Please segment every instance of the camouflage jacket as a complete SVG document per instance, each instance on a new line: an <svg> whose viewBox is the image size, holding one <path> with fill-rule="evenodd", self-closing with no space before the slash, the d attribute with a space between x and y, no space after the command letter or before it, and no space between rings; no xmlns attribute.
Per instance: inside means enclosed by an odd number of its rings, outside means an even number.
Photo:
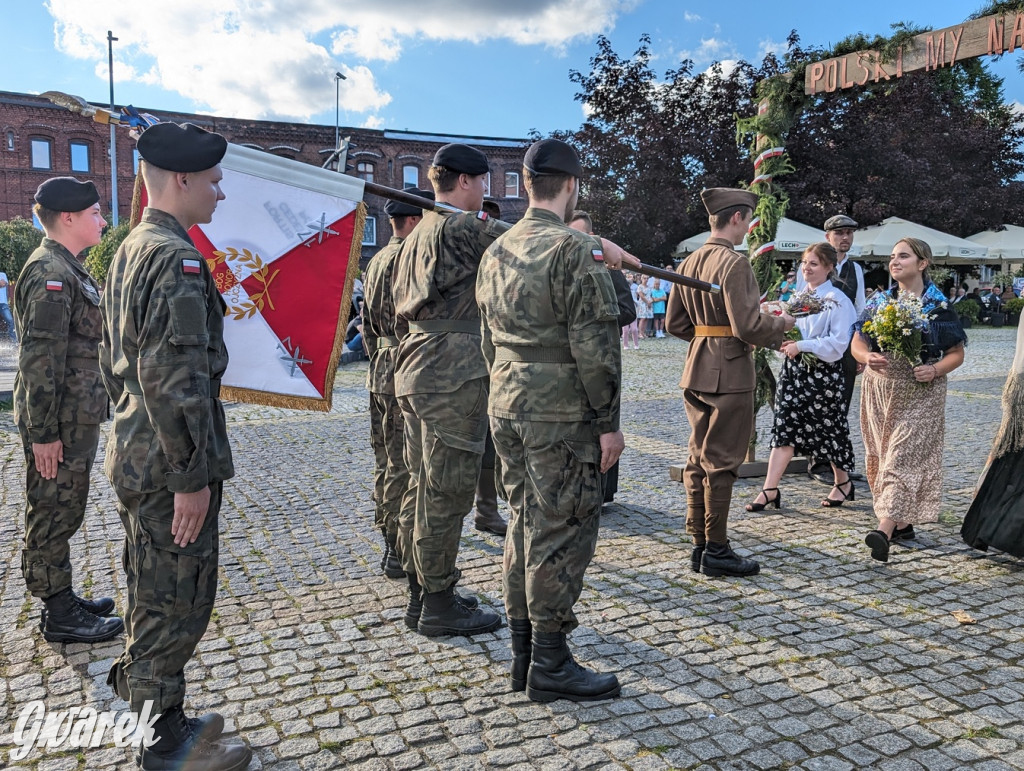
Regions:
<svg viewBox="0 0 1024 771"><path fill-rule="evenodd" d="M225 307L205 261L177 220L165 212L147 207L140 222L123 241L112 262L103 299L103 339L100 350L100 364L106 388L115 406L112 435L107 445L105 471L115 486L144 493L167 488L170 492L196 492L212 482L230 478L234 472L222 405L218 397L220 380L229 361L223 337Z"/></svg>
<svg viewBox="0 0 1024 771"><path fill-rule="evenodd" d="M490 371L489 415L496 417L540 421L592 421L599 434L619 429L621 365L617 298L609 273L604 266L600 240L568 228L554 213L531 207L523 218L487 250L480 267L476 292L482 319L482 350Z"/></svg>
<svg viewBox="0 0 1024 771"><path fill-rule="evenodd" d="M108 416L108 400L100 377L97 351L101 337L100 288L76 257L61 244L45 237L22 269L15 291L16 327L21 346L14 390L14 409L15 419L24 436L32 443L49 443L60 439L60 424L99 424Z"/></svg>
<svg viewBox="0 0 1024 771"><path fill-rule="evenodd" d="M369 356L369 363L366 386L371 393L394 394L395 359L397 352L395 341L395 311L391 288L394 263L404 239L393 236L387 245L372 258L364 273L363 341Z"/></svg>
<svg viewBox="0 0 1024 771"><path fill-rule="evenodd" d="M424 218L403 244L393 271L392 286L396 315L396 335L400 341L396 364L395 393L400 396L416 393L449 393L470 380L487 377L487 369L480 352L479 317L475 293L478 269L483 252L510 226L481 212L447 213L424 210ZM465 328L458 331L417 331L409 327L422 322L444 326L455 322Z"/></svg>

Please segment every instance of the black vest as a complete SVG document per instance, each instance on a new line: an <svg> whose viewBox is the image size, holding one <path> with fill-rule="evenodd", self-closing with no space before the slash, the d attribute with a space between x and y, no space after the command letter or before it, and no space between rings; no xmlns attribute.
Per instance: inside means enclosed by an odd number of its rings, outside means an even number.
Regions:
<svg viewBox="0 0 1024 771"><path fill-rule="evenodd" d="M849 298L852 303L856 306L857 287L857 277L853 261L848 256L842 267L833 283Z"/></svg>

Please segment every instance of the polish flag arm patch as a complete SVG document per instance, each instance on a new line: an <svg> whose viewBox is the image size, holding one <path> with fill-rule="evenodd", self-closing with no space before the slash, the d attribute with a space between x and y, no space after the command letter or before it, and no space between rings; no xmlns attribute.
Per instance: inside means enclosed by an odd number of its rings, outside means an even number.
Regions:
<svg viewBox="0 0 1024 771"><path fill-rule="evenodd" d="M481 210L477 212L477 218L483 221L486 221L489 217L489 216L486 211Z"/></svg>
<svg viewBox="0 0 1024 771"><path fill-rule="evenodd" d="M48 280L46 283L46 290L51 291L62 291L63 287L63 282L56 280Z"/></svg>
<svg viewBox="0 0 1024 771"><path fill-rule="evenodd" d="M593 249L592 252L593 259L596 261L603 261L604 259L603 255L603 251L599 249Z"/></svg>
<svg viewBox="0 0 1024 771"><path fill-rule="evenodd" d="M201 264L200 260L194 259L182 259L182 272L185 274L201 274Z"/></svg>

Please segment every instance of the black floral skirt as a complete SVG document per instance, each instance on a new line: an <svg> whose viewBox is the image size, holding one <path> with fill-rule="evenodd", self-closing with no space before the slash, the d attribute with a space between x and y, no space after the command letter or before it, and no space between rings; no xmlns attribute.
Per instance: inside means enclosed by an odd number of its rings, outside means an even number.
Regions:
<svg viewBox="0 0 1024 771"><path fill-rule="evenodd" d="M794 359L785 358L776 395L771 447L793 446L797 455L812 456L817 460L830 462L846 472L854 470L855 464L847 414L843 401L844 378L841 361L830 363L813 358L807 365L802 355Z"/></svg>

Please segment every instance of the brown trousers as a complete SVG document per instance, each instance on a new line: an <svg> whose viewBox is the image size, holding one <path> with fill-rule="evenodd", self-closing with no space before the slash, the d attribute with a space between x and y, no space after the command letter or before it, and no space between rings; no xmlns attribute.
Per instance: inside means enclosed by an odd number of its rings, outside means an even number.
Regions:
<svg viewBox="0 0 1024 771"><path fill-rule="evenodd" d="M686 528L697 544L708 542L724 543L728 541L727 526L733 486L737 477L737 470L746 455L753 423L753 392L718 394L683 389L684 404L691 431L688 448L689 454L684 472L688 506Z"/></svg>

